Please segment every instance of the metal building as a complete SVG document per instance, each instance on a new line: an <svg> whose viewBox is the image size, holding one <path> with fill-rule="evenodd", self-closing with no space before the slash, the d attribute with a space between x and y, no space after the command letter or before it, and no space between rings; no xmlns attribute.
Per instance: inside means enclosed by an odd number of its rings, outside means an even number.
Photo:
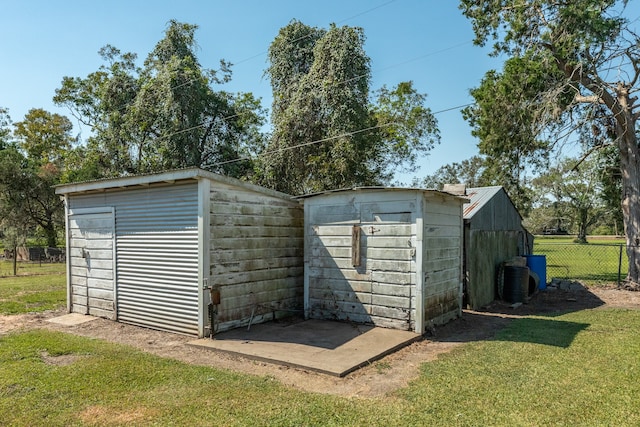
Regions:
<svg viewBox="0 0 640 427"><path fill-rule="evenodd" d="M66 209L67 249L68 311L93 315L151 328L199 336L269 319L283 313L303 308L303 211L300 203L283 194L196 168L154 174L68 184L56 187L56 193L64 196Z"/></svg>
<svg viewBox="0 0 640 427"><path fill-rule="evenodd" d="M462 206L467 199L433 190L387 188L358 188L350 190L339 190L304 196L305 230L304 309L308 318L344 320L424 333L434 324L441 324L461 314L462 294L462 255L463 233Z"/></svg>
<svg viewBox="0 0 640 427"><path fill-rule="evenodd" d="M522 225L522 217L503 187L499 186L471 188L462 191L470 201L464 205L464 272L465 306L473 309L477 309L494 301L496 297L497 269L500 264L516 256L526 255L531 253L533 242L532 237Z"/></svg>

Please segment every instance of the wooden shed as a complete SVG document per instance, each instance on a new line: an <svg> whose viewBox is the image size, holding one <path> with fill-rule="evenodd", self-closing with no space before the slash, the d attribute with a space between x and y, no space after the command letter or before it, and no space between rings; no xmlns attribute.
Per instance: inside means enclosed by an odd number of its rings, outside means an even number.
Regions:
<svg viewBox="0 0 640 427"><path fill-rule="evenodd" d="M533 241L532 237L522 225L522 217L503 187L498 186L490 187L468 188L464 194L470 199L464 206L464 284L465 294L464 303L466 307L477 309L494 301L496 297L497 270L500 264L515 257L531 253Z"/></svg>
<svg viewBox="0 0 640 427"><path fill-rule="evenodd" d="M305 228L304 308L307 318L344 320L423 333L435 324L441 324L461 314L462 294L462 247L463 237L462 206L466 199L434 190L387 188L358 188L349 190L338 190L304 197Z"/></svg>
<svg viewBox="0 0 640 427"><path fill-rule="evenodd" d="M303 310L303 210L299 202L284 194L195 168L161 173L62 185L56 188L57 193L64 196L66 210L67 248L68 311L104 317L141 326L202 337L251 322L257 323L294 310Z"/></svg>

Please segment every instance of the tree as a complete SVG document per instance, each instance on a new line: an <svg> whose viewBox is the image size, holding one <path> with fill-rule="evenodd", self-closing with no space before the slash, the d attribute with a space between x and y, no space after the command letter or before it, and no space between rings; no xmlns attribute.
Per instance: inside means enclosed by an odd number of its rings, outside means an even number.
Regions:
<svg viewBox="0 0 640 427"><path fill-rule="evenodd" d="M52 163L60 167L66 154L71 148L76 139L71 134L73 126L68 118L58 114L54 114L41 109L31 109L25 116L24 120L15 124L14 136L17 140L20 147L26 154L28 158L39 166L43 166L47 164Z"/></svg>
<svg viewBox="0 0 640 427"><path fill-rule="evenodd" d="M530 211L532 200L532 194L526 183L528 170L543 168L548 160L548 155L551 145L540 132L538 126L542 117L547 111L547 107L538 109L534 106L543 102L537 95L551 87L559 76L553 72L549 77L538 58L530 56L523 58L517 57L507 60L501 73L491 69L484 77L479 87L470 91L477 103L464 109L462 114L472 127L472 134L479 139L479 152L486 158L484 174L485 179L505 187L519 211L524 215ZM560 120L555 110L552 116L548 116L548 127L559 126ZM567 94L561 93L554 101L554 105L568 103Z"/></svg>
<svg viewBox="0 0 640 427"><path fill-rule="evenodd" d="M595 159L579 163L579 159L568 158L563 160L532 181L540 197L539 202L542 208L548 208L552 214L546 226L559 229L571 226L577 235L576 242L581 243L587 243L588 230L599 221L608 212L602 197L603 193L601 176L602 172L601 164Z"/></svg>
<svg viewBox="0 0 640 427"><path fill-rule="evenodd" d="M431 175L427 175L420 181L416 180L413 185L420 186L425 188L441 190L445 184L466 184L469 188L491 185L483 176L484 171L486 167L486 162L484 158L480 156L474 156L459 162L454 162L443 166L438 169Z"/></svg>
<svg viewBox="0 0 640 427"><path fill-rule="evenodd" d="M12 122L7 109L0 106L0 150L2 150L9 146L11 139L11 126Z"/></svg>
<svg viewBox="0 0 640 427"><path fill-rule="evenodd" d="M385 183L389 181L397 167L413 166L418 151L426 151L438 141L436 122L429 109L424 106L424 95L417 93L411 82L405 82L392 89L384 87L377 91L374 102L370 98L370 61L364 50L364 34L361 28L331 25L328 30L306 26L298 21L293 21L281 30L269 48L269 67L266 72L271 81L274 101L272 111L273 134L259 160L259 180L262 185L293 194L299 194L338 188Z"/></svg>
<svg viewBox="0 0 640 427"><path fill-rule="evenodd" d="M45 235L48 246L55 247L57 243L58 232L63 223L63 205L52 186L60 183L66 153L76 139L71 136L72 125L66 117L39 109L33 109L28 112L23 121L15 123L13 132L14 144L0 151L0 212L5 221L13 225L20 223L24 229L31 225L39 228Z"/></svg>
<svg viewBox="0 0 640 427"><path fill-rule="evenodd" d="M531 108L538 112L537 117L536 136L546 132L557 139L561 130L553 124L562 112L575 123L589 118L589 113L601 108L614 126L615 142L620 158L620 170L622 177L622 207L629 265L627 280L636 283L640 282L640 155L636 130L639 113L633 94L639 90L640 66L637 61L640 56L640 38L631 30L628 20L623 17L627 0L574 0L570 1L534 0L526 2L511 0L462 0L460 6L465 16L471 19L478 44L483 45L490 39L495 41L494 54L502 53L514 58L532 57L537 59L546 76L561 76L548 78L549 85L532 100ZM565 104L564 97L557 95L571 93L571 102Z"/></svg>
<svg viewBox="0 0 640 427"><path fill-rule="evenodd" d="M231 65L222 60L218 71L203 68L196 57L195 25L170 21L163 39L158 42L141 67L136 66L137 55L130 53L123 53L109 44L99 51L107 64L85 78L65 77L54 98L56 104L68 106L76 117L94 130L86 148L91 159L90 167L84 175L94 172L108 176L144 173L190 166L198 166L206 169L239 177L247 174L251 168L250 162L237 162L262 142L258 130L263 123L263 110L259 102L250 94L236 94L214 90L213 86L229 82Z"/></svg>

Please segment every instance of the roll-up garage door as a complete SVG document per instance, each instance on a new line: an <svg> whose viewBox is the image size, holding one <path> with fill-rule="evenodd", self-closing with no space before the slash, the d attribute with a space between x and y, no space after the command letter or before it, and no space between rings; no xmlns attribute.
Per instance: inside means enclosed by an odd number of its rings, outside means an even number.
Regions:
<svg viewBox="0 0 640 427"><path fill-rule="evenodd" d="M117 279L117 298L118 320L151 328L196 335L198 331L198 209L197 183L193 184L135 190L120 194L121 200L115 200L116 209Z"/></svg>

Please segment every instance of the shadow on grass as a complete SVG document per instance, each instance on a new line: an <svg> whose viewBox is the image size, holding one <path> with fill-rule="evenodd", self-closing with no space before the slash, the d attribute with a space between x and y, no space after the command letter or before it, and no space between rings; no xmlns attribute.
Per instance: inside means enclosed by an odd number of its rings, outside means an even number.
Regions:
<svg viewBox="0 0 640 427"><path fill-rule="evenodd" d="M523 342L568 348L578 334L590 325L586 323L582 323L538 318L521 318L519 319L514 319L508 328L498 333L495 339L500 341Z"/></svg>
<svg viewBox="0 0 640 427"><path fill-rule="evenodd" d="M577 334L589 326L589 324L564 321L556 318L567 313L596 308L606 304L602 300L586 288L580 288L566 291L559 289L540 291L533 295L528 303L515 307L511 304L501 301L496 301L478 311L464 310L462 317L436 329L436 335L428 338L433 341L442 342L457 342L461 343L488 340L501 340L519 342L528 342L565 348L571 345Z"/></svg>

